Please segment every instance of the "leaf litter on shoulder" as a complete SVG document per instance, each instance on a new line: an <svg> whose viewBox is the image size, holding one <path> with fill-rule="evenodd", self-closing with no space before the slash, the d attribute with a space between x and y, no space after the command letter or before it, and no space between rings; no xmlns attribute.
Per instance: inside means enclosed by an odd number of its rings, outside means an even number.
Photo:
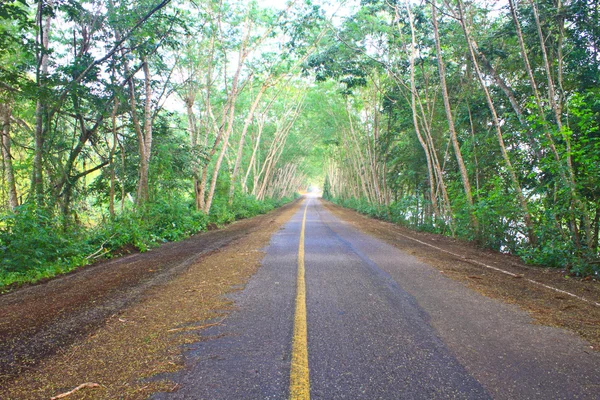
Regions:
<svg viewBox="0 0 600 400"><path fill-rule="evenodd" d="M182 346L206 339L202 337L202 330L219 322L233 309L234 305L225 295L243 288L248 280L257 270L264 253L256 250L266 246L272 234L293 215L297 207L287 207L265 223L252 234L237 240L205 257L168 283L155 287L148 292L139 303L108 319L102 327L76 343L42 362L39 367L22 374L0 391L0 398L15 399L47 399L72 390L85 382L98 383L98 387L85 387L69 395L68 399L111 399L115 398L144 399L152 393L177 390L177 384L162 377L183 368Z"/></svg>

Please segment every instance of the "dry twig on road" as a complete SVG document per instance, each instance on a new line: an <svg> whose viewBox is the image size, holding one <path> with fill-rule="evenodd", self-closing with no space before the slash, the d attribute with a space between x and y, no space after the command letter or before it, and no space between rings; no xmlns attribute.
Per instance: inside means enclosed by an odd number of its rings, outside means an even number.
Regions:
<svg viewBox="0 0 600 400"><path fill-rule="evenodd" d="M100 385L96 383L88 382L87 382L78 386L70 391L60 394L51 398L50 400L55 400L67 397L76 392L84 388L93 388L100 387Z"/></svg>

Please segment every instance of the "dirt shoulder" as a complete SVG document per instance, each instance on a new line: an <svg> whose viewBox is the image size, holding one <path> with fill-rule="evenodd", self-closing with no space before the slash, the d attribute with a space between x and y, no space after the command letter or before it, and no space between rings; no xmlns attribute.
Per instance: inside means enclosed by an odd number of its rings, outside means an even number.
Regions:
<svg viewBox="0 0 600 400"><path fill-rule="evenodd" d="M473 244L440 235L413 231L391 223L370 218L348 209L323 201L324 206L335 215L353 225L356 229L381 239L405 252L438 269L442 273L451 278L462 282L472 289L487 296L517 305L529 312L538 324L561 327L574 331L589 342L591 349L600 350L600 307L531 283L528 279L572 293L594 302L600 302L600 282L593 280L584 280L567 277L560 271L525 265L516 257L479 248ZM514 277L477 265L477 262L502 269L518 276ZM408 238L416 239L460 256L454 256Z"/></svg>
<svg viewBox="0 0 600 400"><path fill-rule="evenodd" d="M43 284L23 288L0 297L0 388L0 399L47 398L88 381L96 381L103 386L99 389L84 389L94 393L93 398L115 398L118 391L111 390L116 379L127 386L119 389L126 393L144 386L136 383L139 379L178 368L178 345L198 336L197 331L168 331L222 315L231 306L222 297L232 286L244 284L256 269L262 256L258 249L266 245L272 233L291 216L298 206L298 201L270 213L232 224L221 230L206 232L180 242L167 244L147 252L100 263ZM149 391L143 389L128 397L140 397Z"/></svg>

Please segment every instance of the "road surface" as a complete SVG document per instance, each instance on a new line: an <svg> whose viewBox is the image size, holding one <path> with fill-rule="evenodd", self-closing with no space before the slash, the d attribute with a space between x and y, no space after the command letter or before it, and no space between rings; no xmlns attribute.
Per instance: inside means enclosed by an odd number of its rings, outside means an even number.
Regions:
<svg viewBox="0 0 600 400"><path fill-rule="evenodd" d="M358 231L326 210L318 198L307 198L292 218L271 239L261 268L244 290L232 296L238 308L220 324L202 331L205 339L186 348L186 369L169 377L180 385L176 392L155 394L154 399L285 399L298 394L299 398L334 399L600 399L600 356L575 334L566 330L533 324L530 317L518 308L481 295L394 247Z"/></svg>

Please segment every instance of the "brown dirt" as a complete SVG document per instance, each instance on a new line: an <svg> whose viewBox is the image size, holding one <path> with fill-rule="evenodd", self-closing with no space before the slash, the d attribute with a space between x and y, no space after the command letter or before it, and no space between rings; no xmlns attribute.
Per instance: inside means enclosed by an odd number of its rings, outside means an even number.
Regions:
<svg viewBox="0 0 600 400"><path fill-rule="evenodd" d="M509 303L516 304L530 313L536 322L540 324L566 328L577 333L591 344L591 349L600 350L600 307L582 301L527 282L526 278L567 291L592 301L600 302L600 282L593 279L583 280L566 276L564 271L524 265L518 257L479 248L471 243L439 235L413 231L395 224L370 218L348 209L323 201L324 206L331 212L340 218L352 224L356 229L381 239L407 253L436 268L450 278L463 282L470 288L489 297L496 298ZM473 260L517 274L523 278L516 278L473 264ZM399 234L408 236L462 256L458 257L437 250L401 236Z"/></svg>
<svg viewBox="0 0 600 400"><path fill-rule="evenodd" d="M181 367L180 345L198 340L201 327L208 320L225 317L232 304L223 295L244 283L256 270L263 255L258 249L266 246L272 233L293 215L298 203L293 203L265 215L235 223L223 229L200 234L181 242L167 244L151 251L105 262L41 285L24 288L0 297L0 360L2 365L0 381L0 399L28 399L47 398L68 391L85 382L99 382L101 388L84 388L68 398L144 398L153 391L174 389L172 384L165 381L147 381L143 380L158 373L173 371Z"/></svg>

